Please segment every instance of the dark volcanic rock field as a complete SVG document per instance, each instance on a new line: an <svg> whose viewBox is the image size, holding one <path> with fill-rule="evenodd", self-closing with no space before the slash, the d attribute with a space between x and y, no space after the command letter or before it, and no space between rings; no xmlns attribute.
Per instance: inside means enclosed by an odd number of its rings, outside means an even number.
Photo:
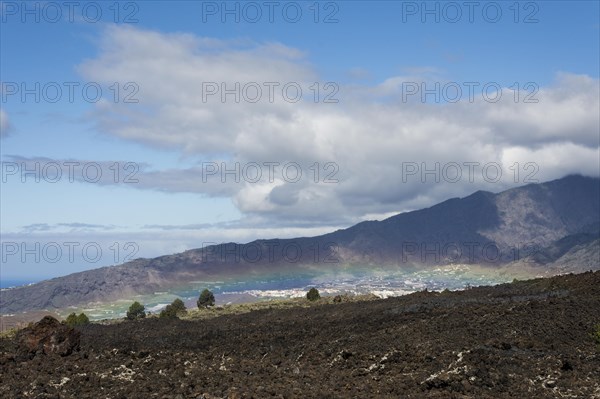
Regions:
<svg viewBox="0 0 600 399"><path fill-rule="evenodd" d="M95 324L81 328L80 349L67 356L38 354L27 362L16 356L16 342L8 339L0 340L0 398L388 398L600 398L600 348L591 335L595 325L600 324L600 271L448 293L418 293L403 297L357 303L345 303L287 310L268 310L196 321L150 319L111 325Z"/></svg>

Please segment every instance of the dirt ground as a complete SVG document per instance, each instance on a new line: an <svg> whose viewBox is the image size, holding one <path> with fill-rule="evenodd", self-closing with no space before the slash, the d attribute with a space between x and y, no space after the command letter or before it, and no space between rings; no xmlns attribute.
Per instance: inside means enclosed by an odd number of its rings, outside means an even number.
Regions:
<svg viewBox="0 0 600 399"><path fill-rule="evenodd" d="M26 362L15 358L15 340L0 339L0 398L388 398L600 398L600 348L591 335L595 325L600 324L600 272L585 273L444 293L421 292L402 297L354 303L339 303L289 309L269 309L196 321L152 319L108 325L94 324L81 328L81 348L70 356L38 355Z"/></svg>

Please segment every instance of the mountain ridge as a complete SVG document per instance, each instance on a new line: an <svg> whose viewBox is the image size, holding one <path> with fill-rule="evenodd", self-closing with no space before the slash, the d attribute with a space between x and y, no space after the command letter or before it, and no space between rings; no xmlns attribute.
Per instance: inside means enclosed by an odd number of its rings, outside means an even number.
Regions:
<svg viewBox="0 0 600 399"><path fill-rule="evenodd" d="M0 313L16 312L34 309L61 308L84 303L108 301L161 290L182 282L231 275L258 275L271 272L283 273L318 268L340 269L348 265L363 265L367 267L416 268L463 263L497 267L511 265L518 267L526 263L538 266L551 265L557 272L578 271L577 256L585 254L585 267L600 268L600 253L597 238L600 232L600 178L571 175L544 183L535 183L509 189L496 194L480 190L462 198L452 198L427 208L398 214L379 221L364 221L352 226L319 236L268 240L262 239L243 244L232 243L220 244L152 258L139 258L121 265L107 266L52 279L28 286L0 291ZM561 269L561 257L569 254L569 270ZM580 235L589 234L583 243ZM594 267L596 252L599 260Z"/></svg>

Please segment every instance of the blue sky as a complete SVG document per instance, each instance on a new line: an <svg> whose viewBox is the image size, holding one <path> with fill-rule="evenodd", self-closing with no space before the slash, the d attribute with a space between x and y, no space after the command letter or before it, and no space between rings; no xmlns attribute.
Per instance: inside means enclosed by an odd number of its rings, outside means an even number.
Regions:
<svg viewBox="0 0 600 399"><path fill-rule="evenodd" d="M2 2L0 77L2 83L1 120L2 189L1 224L3 247L1 279L50 277L127 260L125 247L134 242L136 256L154 256L199 247L206 243L314 235L345 227L365 219L379 219L482 189L497 191L534 181L543 181L574 173L598 176L600 7L595 1L476 2L471 23L463 2L426 2L432 13L422 15L424 3L399 1L277 2L271 23L267 2L226 2L240 13L223 15L223 2L120 2L117 17L113 2L79 2L71 17L64 2ZM257 102L203 95L208 83L230 87L252 83L297 84L304 90L298 102L285 101L279 90L271 103L264 93ZM53 242L66 251L66 243L97 244L104 255L93 263L76 250L74 260L51 254ZM259 165L263 176L258 182L219 173L204 176L215 165L230 168ZM65 161L101 168L103 175L96 183L81 177L82 167L75 168L76 181L69 181ZM87 84L103 88L98 103L87 102L79 88ZM286 162L301 166L302 178L294 182L280 169ZM494 103L480 92L485 85L501 89L502 99ZM413 167L434 168L438 163L441 176L406 173ZM55 164L62 168L62 177L52 184L42 170L51 171ZM465 81L475 85L473 102L464 92L457 98L452 89L466 89ZM502 177L497 180L487 177L485 165L501 166ZM38 164L40 180L29 174L22 183L22 169ZM39 103L33 94L21 98L22 85L34 89L38 83ZM273 182L266 178L270 162L279 162ZM431 95L407 94L408 89L429 87ZM463 176L456 179L443 174L459 165ZM466 178L467 163L477 163L473 179ZM66 82L79 84L70 103ZM50 102L55 85L64 90L55 103ZM22 248L38 248L44 253L22 255ZM256 23L248 21L258 7L263 14ZM324 95L335 92L336 103L324 103ZM298 22L292 23L297 9L303 10ZM123 181L128 172L134 172L132 182ZM314 102L315 84L319 89L319 101ZM124 103L127 93L138 102ZM103 16L92 23L99 8ZM57 9L63 16L52 22ZM114 243L122 250L115 256Z"/></svg>

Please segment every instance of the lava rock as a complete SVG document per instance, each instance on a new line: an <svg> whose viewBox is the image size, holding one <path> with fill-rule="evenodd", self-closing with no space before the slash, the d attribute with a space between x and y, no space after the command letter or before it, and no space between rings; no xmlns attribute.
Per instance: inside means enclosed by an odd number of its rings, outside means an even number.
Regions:
<svg viewBox="0 0 600 399"><path fill-rule="evenodd" d="M16 356L21 360L31 359L39 354L54 354L62 356L67 356L80 348L80 332L72 328L62 324L56 319L50 316L45 316L43 319L33 325L22 330L17 334L16 339L17 345Z"/></svg>

